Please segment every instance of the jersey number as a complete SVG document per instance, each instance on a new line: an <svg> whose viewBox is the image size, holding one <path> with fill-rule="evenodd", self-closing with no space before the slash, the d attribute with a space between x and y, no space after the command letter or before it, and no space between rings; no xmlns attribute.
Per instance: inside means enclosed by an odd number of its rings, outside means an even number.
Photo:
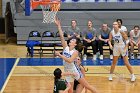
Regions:
<svg viewBox="0 0 140 93"><path fill-rule="evenodd" d="M119 43L119 39L116 39L115 37L114 41L115 43Z"/></svg>
<svg viewBox="0 0 140 93"><path fill-rule="evenodd" d="M56 91L56 84L54 87L54 91Z"/></svg>

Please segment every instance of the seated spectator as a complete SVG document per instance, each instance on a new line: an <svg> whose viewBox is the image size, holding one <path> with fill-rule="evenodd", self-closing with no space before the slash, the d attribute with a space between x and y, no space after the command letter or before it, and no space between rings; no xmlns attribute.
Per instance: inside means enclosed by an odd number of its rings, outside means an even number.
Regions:
<svg viewBox="0 0 140 93"><path fill-rule="evenodd" d="M131 45L130 51L131 55L131 59L134 59L134 53L133 55L134 47L135 46L139 47L138 48L137 59L140 59L140 27L138 26L134 26L134 29L130 31L130 47Z"/></svg>
<svg viewBox="0 0 140 93"><path fill-rule="evenodd" d="M68 39L73 38L71 37L76 37L80 39L80 30L77 26L77 21L76 20L72 20L71 23L71 27L68 28L67 35Z"/></svg>
<svg viewBox="0 0 140 93"><path fill-rule="evenodd" d="M98 38L98 46L100 54L100 59L103 60L103 45L107 44L108 46L109 37L109 33L110 35L111 30L108 26L108 25L104 23L103 25L102 23L102 26L99 31L97 36ZM110 59L113 59L113 54L112 56L113 52L110 48Z"/></svg>
<svg viewBox="0 0 140 93"><path fill-rule="evenodd" d="M93 28L93 24L91 20L89 20L87 25L88 27L84 30L83 35L83 41L84 49L84 53L83 60L86 60L87 58L87 48L88 46L92 46L93 54L93 60L96 60L96 30L97 29Z"/></svg>

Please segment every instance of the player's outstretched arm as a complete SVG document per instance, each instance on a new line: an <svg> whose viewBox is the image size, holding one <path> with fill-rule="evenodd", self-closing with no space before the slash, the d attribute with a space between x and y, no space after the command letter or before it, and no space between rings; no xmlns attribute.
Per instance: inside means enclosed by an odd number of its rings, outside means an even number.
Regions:
<svg viewBox="0 0 140 93"><path fill-rule="evenodd" d="M60 21L57 17L55 20L55 24L57 25L60 37L63 48L67 47L67 44L64 38L64 37L61 25Z"/></svg>
<svg viewBox="0 0 140 93"><path fill-rule="evenodd" d="M75 51L71 57L70 58L63 56L65 55L63 55L59 53L61 52L55 51L55 55L58 56L64 60L68 63L69 63L73 62L76 58L77 56L78 58L78 51Z"/></svg>

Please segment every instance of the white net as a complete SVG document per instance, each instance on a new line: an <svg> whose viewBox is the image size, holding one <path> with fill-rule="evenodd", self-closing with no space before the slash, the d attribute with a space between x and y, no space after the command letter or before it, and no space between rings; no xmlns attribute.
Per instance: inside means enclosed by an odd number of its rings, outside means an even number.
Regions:
<svg viewBox="0 0 140 93"><path fill-rule="evenodd" d="M54 23L57 12L58 11L43 11L43 23Z"/></svg>
<svg viewBox="0 0 140 93"><path fill-rule="evenodd" d="M42 9L43 15L43 23L54 23L56 16L57 13L60 7L60 4L58 4L54 5L50 6L52 5L45 5L47 6L41 5L40 5Z"/></svg>

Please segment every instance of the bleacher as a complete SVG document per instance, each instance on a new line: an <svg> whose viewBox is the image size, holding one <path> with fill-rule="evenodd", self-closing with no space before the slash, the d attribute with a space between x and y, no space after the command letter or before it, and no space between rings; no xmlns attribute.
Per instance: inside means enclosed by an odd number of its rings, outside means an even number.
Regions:
<svg viewBox="0 0 140 93"><path fill-rule="evenodd" d="M62 29L65 31L67 31L67 29L70 25L72 23L70 23L72 19L76 19L78 23L78 25L81 30L81 32L84 27L85 29L88 19L89 19L93 20L93 24L96 29L100 28L100 27L102 23L106 23L109 24L110 28L112 26L112 22L118 18L124 19L123 20L123 25L125 25L128 29L129 32L133 27L135 24L138 25L140 24L139 18L140 12L139 0L62 0L61 9L58 13L57 16L61 19L62 23ZM11 5L12 7L11 9L13 13L14 24L15 28L14 30L17 35L17 44L25 44L28 38L28 35L30 31L36 30L42 33L45 31L51 31L55 33L57 32L57 28L56 28L55 24L44 24L42 23L43 17L41 9L32 12L31 16L25 16L24 9L23 10L21 6L16 6L17 3L13 2L13 0L10 0ZM20 7L19 9L18 11L18 7Z"/></svg>
<svg viewBox="0 0 140 93"><path fill-rule="evenodd" d="M104 23L108 23L110 27L112 26L112 22L118 18L124 19L123 20L123 25L125 25L128 29L129 32L132 28L134 24L140 24L139 20L140 8L139 3L135 2L119 3L113 2L109 3L105 2L100 3L90 2L86 2L79 0L79 2L73 3L75 1L69 2L67 1L69 0L65 0L63 4L63 1L61 5L61 9L58 13L57 16L61 19L63 28L63 29L65 32L70 25L70 21L73 19L76 19L78 23L79 28L82 29L86 27L86 24L88 20L89 19L93 20L94 26L96 29L100 28L101 24ZM53 24L44 24L42 23L43 17L42 12L41 10L33 11L31 15L32 16L25 16L24 10L23 12L19 12L18 9L13 9L11 10L16 10L18 11L13 11L14 14L13 14L15 29L15 33L17 33L17 44L25 44L27 40L29 32L33 30L36 30L42 33L47 30L49 31L56 32L57 32L56 26Z"/></svg>

